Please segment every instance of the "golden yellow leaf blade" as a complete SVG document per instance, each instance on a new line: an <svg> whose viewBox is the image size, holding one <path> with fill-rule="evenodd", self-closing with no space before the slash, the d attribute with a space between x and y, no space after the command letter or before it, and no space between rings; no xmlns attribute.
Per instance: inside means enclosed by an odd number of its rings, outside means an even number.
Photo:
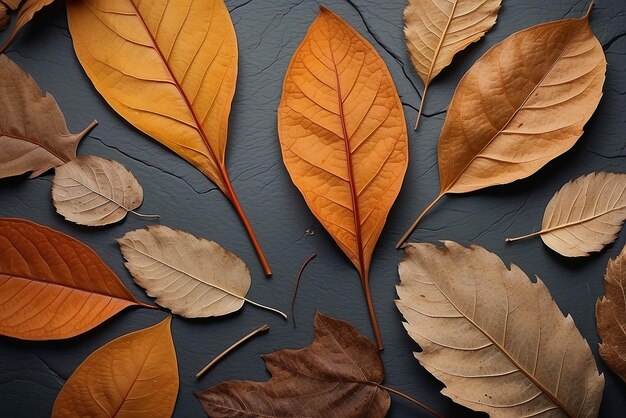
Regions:
<svg viewBox="0 0 626 418"><path fill-rule="evenodd" d="M165 320L151 327L124 335L104 345L89 356L75 371L64 385L55 402L52 413L53 418L80 417L138 417L169 418L173 413L177 397L179 384L178 368L175 350L170 329L171 315Z"/></svg>
<svg viewBox="0 0 626 418"><path fill-rule="evenodd" d="M476 245L468 248L447 240L441 248L431 244L406 244L406 258L399 265L400 283L397 287L398 296L397 305L407 322L404 327L423 350L415 356L427 370L446 385L442 393L464 406L489 413L493 417L518 416L597 417L604 386L604 377L599 374L590 348L577 329L571 317L563 315L540 279L534 284L515 264L508 269L497 256Z"/></svg>

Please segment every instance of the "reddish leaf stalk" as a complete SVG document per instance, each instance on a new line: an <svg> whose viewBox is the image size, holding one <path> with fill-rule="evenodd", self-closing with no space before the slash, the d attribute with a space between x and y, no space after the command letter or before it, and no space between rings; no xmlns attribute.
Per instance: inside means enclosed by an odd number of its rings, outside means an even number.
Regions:
<svg viewBox="0 0 626 418"><path fill-rule="evenodd" d="M295 307L295 302L301 278L305 269L308 265L317 255L313 252L304 262L299 271L296 282L295 287L292 298L291 305L291 312L293 324L294 328L296 328Z"/></svg>

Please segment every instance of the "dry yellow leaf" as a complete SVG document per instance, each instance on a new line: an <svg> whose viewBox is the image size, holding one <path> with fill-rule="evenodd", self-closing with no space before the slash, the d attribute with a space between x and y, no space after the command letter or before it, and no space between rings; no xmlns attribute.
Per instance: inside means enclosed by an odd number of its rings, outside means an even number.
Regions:
<svg viewBox="0 0 626 418"><path fill-rule="evenodd" d="M508 269L496 255L476 245L469 248L447 241L440 247L430 244L409 244L405 246L406 256L399 266L400 283L397 287L399 299L396 304L407 322L404 326L423 351L415 354L422 366L446 385L442 393L458 403L478 411L484 411L494 417L595 417L598 413L604 386L604 377L599 373L589 346L577 329L571 316L564 317L541 280L534 283L514 264Z"/></svg>
<svg viewBox="0 0 626 418"><path fill-rule="evenodd" d="M598 252L615 240L626 218L626 174L606 172L597 172L579 178L564 185L553 197L548 204L545 211L541 231L515 238L507 238L507 242L514 241L540 235L545 244L562 255L570 257L588 256L592 252Z"/></svg>
<svg viewBox="0 0 626 418"><path fill-rule="evenodd" d="M229 116L236 85L238 60L237 41L232 21L223 0L176 1L172 0L67 0L69 26L78 59L96 88L117 112L136 127L169 148L195 166L218 186L232 203L247 230L266 274L271 276L271 270L235 194L228 176L225 160Z"/></svg>
<svg viewBox="0 0 626 418"><path fill-rule="evenodd" d="M407 134L402 106L387 67L372 45L344 21L323 6L292 59L284 80L282 97L278 111L278 128L284 162L293 182L303 195L310 209L353 263L360 275L378 345L382 346L371 299L368 275L373 252L390 209L400 189L407 166L408 158Z"/></svg>
<svg viewBox="0 0 626 418"><path fill-rule="evenodd" d="M404 12L405 34L409 55L414 67L424 83L424 88L415 126L416 130L422 112L427 91L431 81L446 67L450 64L455 54L464 49L470 44L479 40L495 24L500 6L502 0L485 0L479 2L475 0L409 0Z"/></svg>
<svg viewBox="0 0 626 418"><path fill-rule="evenodd" d="M533 174L550 161L570 149L582 135L583 127L595 110L602 95L602 88L605 77L606 61L602 47L589 26L589 11L581 19L566 19L539 25L517 32L492 48L479 59L464 76L458 86L448 110L438 145L438 160L441 192L415 221L398 243L397 248L405 241L427 211L446 194L470 192L491 186L509 183Z"/></svg>

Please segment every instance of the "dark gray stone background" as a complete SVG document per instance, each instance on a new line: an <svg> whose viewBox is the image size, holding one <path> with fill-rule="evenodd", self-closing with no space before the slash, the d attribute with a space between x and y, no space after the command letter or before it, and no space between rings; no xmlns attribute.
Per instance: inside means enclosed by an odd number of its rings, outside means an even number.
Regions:
<svg viewBox="0 0 626 418"><path fill-rule="evenodd" d="M236 27L240 51L239 81L230 121L228 167L236 190L272 266L275 276L265 279L239 220L223 195L196 169L125 122L100 98L74 56L62 1L44 10L25 28L7 54L33 76L43 90L53 94L66 116L70 131L79 132L95 117L100 123L80 144L78 155L97 155L119 161L134 173L146 192L141 212L161 214L161 223L216 241L240 256L250 267L253 277L250 298L288 311L296 275L303 260L315 251L318 255L304 275L297 306L298 329L271 313L249 306L227 317L207 320L174 319L172 326L180 373L180 388L175 417L199 417L204 415L192 393L229 379L268 379L260 354L283 348L299 348L310 343L315 310L349 321L368 337L372 334L357 273L326 232L320 226L289 179L281 159L276 127L276 112L286 66L320 7L315 0L228 0L227 4ZM508 245L503 238L538 229L548 200L568 180L596 170L626 171L626 4L621 0L598 0L590 22L606 53L608 67L603 99L576 147L528 179L466 195L445 198L422 222L412 239L430 242L447 239L467 244L475 242L498 254L507 263L515 262L530 276L540 276L564 313L570 313L592 349L606 380L601 417L625 416L626 386L598 357L594 304L603 291L602 277L608 259L617 255L626 242L626 231L602 253L583 259L566 259L549 250L538 238ZM419 365L411 353L419 348L406 334L395 306L396 264L403 254L392 247L413 218L439 191L436 146L446 107L461 76L488 48L518 30L547 21L583 15L589 0L504 0L497 24L483 39L456 56L451 66L440 74L432 84L418 134L409 129L411 159L405 183L378 244L371 272L373 293L385 345L382 355L386 370L385 384L412 395L447 416L476 416L439 393L443 386ZM159 322L166 313L143 309L130 309L80 337L58 342L29 342L0 337L0 409L6 417L48 417L57 394L70 374L90 353L118 336ZM131 279L114 239L148 223L131 215L121 223L105 228L84 228L65 221L53 209L50 194L51 173L34 180L7 180L0 182L0 216L26 218L65 232L92 246L141 301L151 300ZM404 105L408 125L413 126L422 85L407 56L402 29L403 0L330 0L323 2L368 38L388 65ZM242 335L266 322L272 329L227 357L198 382L195 372ZM428 416L410 403L393 396L390 417ZM311 236L304 233L309 227L316 232Z"/></svg>

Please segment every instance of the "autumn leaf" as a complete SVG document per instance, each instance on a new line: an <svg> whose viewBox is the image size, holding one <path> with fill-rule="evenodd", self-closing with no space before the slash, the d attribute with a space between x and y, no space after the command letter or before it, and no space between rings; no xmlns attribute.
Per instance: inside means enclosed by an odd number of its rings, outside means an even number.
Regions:
<svg viewBox="0 0 626 418"><path fill-rule="evenodd" d="M87 417L93 418L104 417L136 417L169 418L173 413L178 393L179 381L177 359L170 328L171 315L165 320L154 326L122 336L106 344L94 352L77 368L64 385L55 402L52 413L52 418Z"/></svg>
<svg viewBox="0 0 626 418"><path fill-rule="evenodd" d="M398 243L397 249L404 243L426 212L448 193L465 193L496 185L504 184L530 176L550 161L570 149L583 133L583 127L595 110L602 95L602 88L605 77L606 62L602 47L588 25L590 9L581 19L566 19L539 25L517 32L492 48L479 59L463 77L456 90L448 110L438 145L438 158L440 182L440 193L415 221Z"/></svg>
<svg viewBox="0 0 626 418"><path fill-rule="evenodd" d="M495 24L501 1L497 0L487 0L479 2L472 0L409 0L404 12L404 31L410 58L415 69L424 83L424 87L415 127L417 129L428 88L432 80L446 67L450 64L455 54L466 48L470 44L479 40Z"/></svg>
<svg viewBox="0 0 626 418"><path fill-rule="evenodd" d="M562 255L570 257L588 256L592 252L601 251L605 246L615 241L623 223L626 219L626 174L603 172L597 172L581 177L564 185L553 197L548 204L545 211L541 231L515 238L507 238L507 243L539 235L550 248Z"/></svg>
<svg viewBox="0 0 626 418"><path fill-rule="evenodd" d="M19 6L22 0L0 0L1 3L5 4L8 8L12 10L16 10Z"/></svg>
<svg viewBox="0 0 626 418"><path fill-rule="evenodd" d="M127 0L67 0L69 26L78 59L96 88L114 109L137 128L167 147L192 164L217 185L231 202L246 228L266 275L271 275L271 270L233 189L227 171L225 157L228 132L228 119L235 90L238 64L237 41L232 21L223 0L201 0L190 2L167 0L162 2Z"/></svg>
<svg viewBox="0 0 626 418"><path fill-rule="evenodd" d="M589 346L575 326L571 316L564 317L541 280L534 283L515 264L508 269L497 256L476 245L468 248L447 240L441 248L431 244L406 244L406 258L399 265L400 283L397 287L398 296L397 305L406 320L405 327L411 337L420 345L422 352L415 354L421 365L446 385L442 393L454 401L477 411L484 411L494 417L539 416L597 417L604 386L604 378L599 373Z"/></svg>
<svg viewBox="0 0 626 418"><path fill-rule="evenodd" d="M189 233L164 226L158 225L129 232L118 241L128 269L137 283L144 288L150 296L155 297L158 304L169 309L174 313L189 318L202 318L224 315L237 311L246 302L277 313L287 319L284 313L246 298L251 282L250 272L242 260L213 241L197 238Z"/></svg>
<svg viewBox="0 0 626 418"><path fill-rule="evenodd" d="M626 265L626 246L616 258L609 260L604 278L605 290L604 297L596 302L596 317L598 334L602 341L599 345L599 351L601 356L611 369L616 373L626 382Z"/></svg>
<svg viewBox="0 0 626 418"><path fill-rule="evenodd" d="M0 31L2 31L6 29L10 23L11 18L9 14L8 13L8 9L6 5L0 1Z"/></svg>
<svg viewBox="0 0 626 418"><path fill-rule="evenodd" d="M41 92L34 80L5 55L0 55L0 108L2 112L0 123L0 178L9 177L31 172L30 178L37 177L51 168L62 164L76 158L76 150L78 143L97 122L93 121L82 133L72 135L68 130L62 113L53 97L48 94L42 97Z"/></svg>
<svg viewBox="0 0 626 418"><path fill-rule="evenodd" d="M119 163L109 160L94 156L87 156L78 158L55 169L55 174L52 186L52 192L53 202L58 213L70 221L81 225L96 226L106 225L120 221L130 212L142 217L159 217L155 215L144 215L134 211L143 202L143 190L133 175Z"/></svg>
<svg viewBox="0 0 626 418"><path fill-rule="evenodd" d="M53 229L22 219L0 218L0 306L0 335L29 340L48 340L69 338L88 331L121 311L131 306L154 307L139 302L104 263L93 250L79 241Z"/></svg>
<svg viewBox="0 0 626 418"><path fill-rule="evenodd" d="M5 51L14 39L20 29L26 25L33 18L34 14L41 10L44 7L52 3L55 0L25 0L17 15L16 22L14 27L9 37L2 47L0 47L0 54ZM11 2L5 2L14 10L15 10L20 1L15 1L14 4L8 4Z"/></svg>
<svg viewBox="0 0 626 418"><path fill-rule="evenodd" d="M364 417L385 417L391 402L389 392L405 397L437 417L437 414L417 401L395 390L381 384L384 377L383 364L374 345L347 322L328 317L318 313L315 317L315 339L309 346L296 350L286 349L263 356L267 369L273 377L267 382L229 381L195 394L207 415L213 418L238 416L289 417L302 417L304 412L309 417L339 418Z"/></svg>
<svg viewBox="0 0 626 418"><path fill-rule="evenodd" d="M278 111L278 129L284 162L293 182L303 195L308 206L355 266L360 276L378 346L382 349L382 343L371 298L369 283L369 270L373 252L390 209L400 189L407 168L408 156L407 134L402 106L389 73L383 61L371 44L344 21L322 6L320 12L293 57L284 80L282 97Z"/></svg>

